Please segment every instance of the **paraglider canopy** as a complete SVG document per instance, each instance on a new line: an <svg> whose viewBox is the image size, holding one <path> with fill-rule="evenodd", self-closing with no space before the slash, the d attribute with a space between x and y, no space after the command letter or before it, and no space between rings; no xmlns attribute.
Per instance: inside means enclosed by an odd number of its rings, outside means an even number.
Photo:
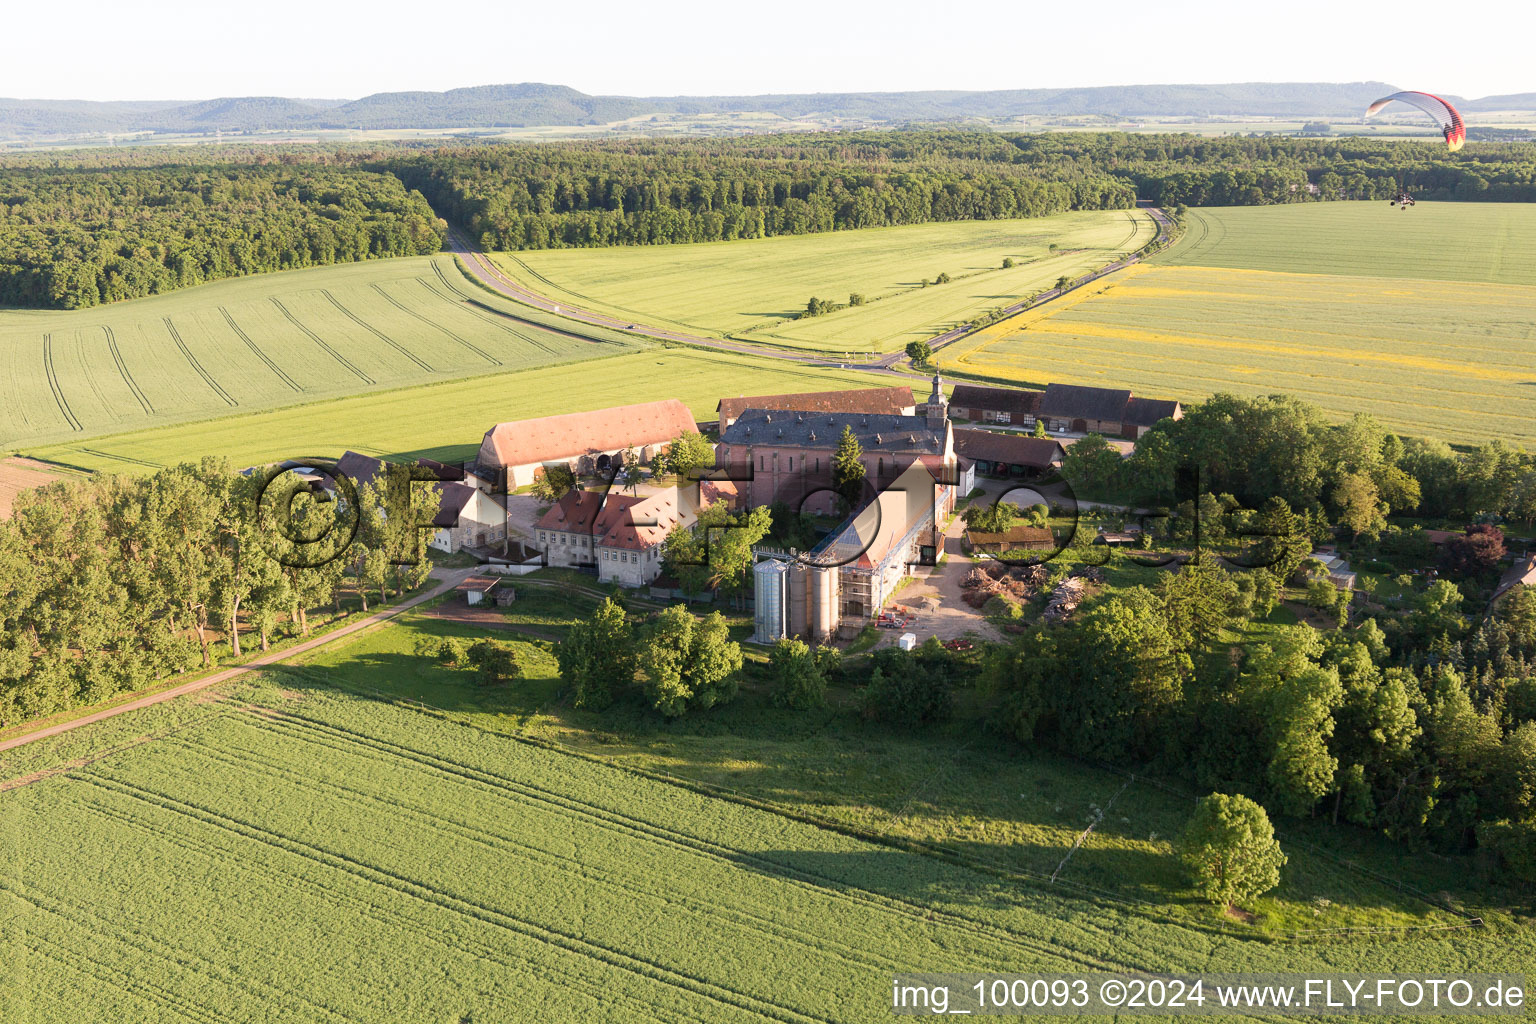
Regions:
<svg viewBox="0 0 1536 1024"><path fill-rule="evenodd" d="M1442 98L1428 93L1416 91L1401 91L1372 102L1366 113L1367 118L1394 101L1406 103L1426 113L1439 124L1450 151L1454 152L1462 148L1466 137L1465 125L1459 112Z"/></svg>

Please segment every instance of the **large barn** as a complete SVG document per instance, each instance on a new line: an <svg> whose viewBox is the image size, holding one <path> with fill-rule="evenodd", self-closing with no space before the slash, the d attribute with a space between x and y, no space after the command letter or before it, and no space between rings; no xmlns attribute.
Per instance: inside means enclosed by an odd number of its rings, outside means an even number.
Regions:
<svg viewBox="0 0 1536 1024"><path fill-rule="evenodd" d="M564 464L580 475L608 472L615 457L632 446L643 463L648 463L653 453L680 435L698 429L695 421L685 404L675 398L660 401L497 424L485 433L476 461L481 471L493 476L505 470L509 489L533 483L536 471L546 464Z"/></svg>

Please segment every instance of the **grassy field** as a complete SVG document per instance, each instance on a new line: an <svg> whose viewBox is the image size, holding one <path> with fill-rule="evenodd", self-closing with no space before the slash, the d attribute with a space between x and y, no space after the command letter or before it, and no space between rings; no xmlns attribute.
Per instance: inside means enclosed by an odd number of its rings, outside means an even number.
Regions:
<svg viewBox="0 0 1536 1024"><path fill-rule="evenodd" d="M635 350L636 345L610 332L594 331L591 338L576 337L559 320L496 298L468 283L448 255L369 262L264 275L221 282L161 296L82 311L0 310L0 450L20 444L117 432L139 426L266 409L407 384L519 370Z"/></svg>
<svg viewBox="0 0 1536 1024"><path fill-rule="evenodd" d="M1457 203L1425 202L1403 212L1383 202L1334 202L1280 206L1198 209L1190 211L1187 231L1175 245L1151 258L1153 263L1348 276L1493 283L1536 287L1536 206L1529 204Z"/></svg>
<svg viewBox="0 0 1536 1024"><path fill-rule="evenodd" d="M289 672L146 710L0 755L0 915L0 997L15 1020L269 1020L444 1022L519 1020L531 1004L545 1021L869 1021L885 1019L892 971L1276 970L1515 971L1530 965L1530 931L1496 915L1489 930L1423 931L1409 937L1339 934L1324 942L1257 942L1207 908L1180 917L1124 891L1127 878L1158 899L1166 841L1151 835L1187 812L1180 800L1081 765L1007 753L974 736L917 738L791 718L748 693L723 716L636 728L621 709L600 733L559 708L552 660L539 644L518 645L530 678L494 691L410 653L419 633L457 628L419 623L376 631ZM1286 884L1332 897L1297 909L1323 928L1369 913L1430 926L1452 920L1340 866L1327 866L1292 841ZM1095 804L1111 813L1055 886L1007 873L1010 859L1056 861ZM961 858L920 855L878 838L932 837ZM1354 852L1383 871L1401 870L1375 843ZM868 828L869 839L817 825L820 816ZM564 730L571 751L535 742Z"/></svg>
<svg viewBox="0 0 1536 1024"><path fill-rule="evenodd" d="M1338 204L1192 211L1190 231L1169 253L1043 308L992 326L940 352L940 366L953 373L1016 384L1079 383L1128 387L1140 395L1196 400L1218 390L1252 395L1285 392L1310 400L1339 418L1370 411L1399 432L1476 444L1493 437L1530 445L1536 431L1536 208L1474 204L1424 204L1402 215L1382 204Z"/></svg>
<svg viewBox="0 0 1536 1024"><path fill-rule="evenodd" d="M660 348L603 359L336 399L319 404L226 416L215 420L148 429L77 442L22 446L26 453L48 461L94 471L136 471L196 459L204 455L227 456L241 467L303 456L334 457L349 448L379 455L410 453L452 462L473 457L484 431L496 422L674 397L683 400L700 420L713 419L720 396L807 391L892 383L893 378L814 367L761 358L697 350Z"/></svg>
<svg viewBox="0 0 1536 1024"><path fill-rule="evenodd" d="M910 340L925 339L989 310L1104 264L1151 241L1155 228L1147 214L1131 211L1077 212L1041 219L934 224L702 244L537 251L496 254L497 265L529 287L575 305L643 323L670 326L709 336L738 338L756 343L830 352L900 351ZM865 295L867 304L815 318L793 320L812 296L844 304L853 291ZM949 284L922 286L943 272L951 276ZM1005 257L1016 261L1013 269L1000 269Z"/></svg>

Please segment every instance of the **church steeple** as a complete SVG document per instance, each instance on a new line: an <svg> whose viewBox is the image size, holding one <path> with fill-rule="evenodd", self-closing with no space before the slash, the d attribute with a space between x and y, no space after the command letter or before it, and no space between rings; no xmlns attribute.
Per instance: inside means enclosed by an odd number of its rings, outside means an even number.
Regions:
<svg viewBox="0 0 1536 1024"><path fill-rule="evenodd" d="M926 412L927 423L930 428L936 431L943 430L947 423L947 403L944 395L940 374L936 371L932 379L932 390L927 403Z"/></svg>

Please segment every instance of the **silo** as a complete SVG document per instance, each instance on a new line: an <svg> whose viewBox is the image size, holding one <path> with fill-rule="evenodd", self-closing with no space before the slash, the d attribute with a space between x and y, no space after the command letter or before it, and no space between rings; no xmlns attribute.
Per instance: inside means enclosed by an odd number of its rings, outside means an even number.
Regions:
<svg viewBox="0 0 1536 1024"><path fill-rule="evenodd" d="M835 567L815 567L810 571L811 581L810 633L818 641L830 641L836 633L839 623L838 609L840 597L840 569Z"/></svg>
<svg viewBox="0 0 1536 1024"><path fill-rule="evenodd" d="M786 620L785 609L787 593L788 563L775 559L765 559L754 566L754 608L755 630L753 640L758 643L771 644L785 636Z"/></svg>
<svg viewBox="0 0 1536 1024"><path fill-rule="evenodd" d="M811 637L809 627L810 585L811 571L802 561L796 560L790 563L787 590L787 621L788 635L803 638Z"/></svg>

